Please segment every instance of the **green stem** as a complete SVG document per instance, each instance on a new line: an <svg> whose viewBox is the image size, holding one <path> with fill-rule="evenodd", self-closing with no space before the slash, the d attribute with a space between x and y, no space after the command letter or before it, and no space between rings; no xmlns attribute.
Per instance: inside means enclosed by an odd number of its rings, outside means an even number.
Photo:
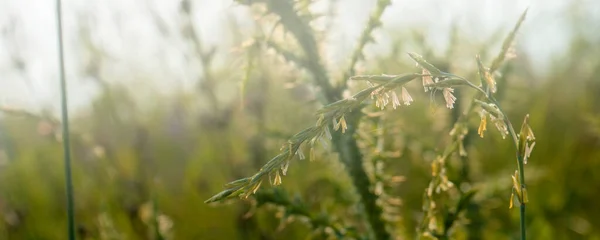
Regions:
<svg viewBox="0 0 600 240"><path fill-rule="evenodd" d="M516 133L514 130L513 126L507 116L502 110L500 106L493 96L485 95L487 99L496 105L501 113L503 114L505 123L508 127L509 133L513 139L516 149L520 148L519 147L518 138ZM520 199L520 230L521 240L526 240L526 232L525 219L526 207L523 199ZM521 156L517 152L517 159L519 176L520 186L520 190L522 194L525 187L524 162Z"/></svg>
<svg viewBox="0 0 600 240"><path fill-rule="evenodd" d="M371 183L363 166L362 155L355 139L353 135L356 130L360 115L360 111L355 111L345 117L348 124L348 128L346 133L341 133L341 131L332 131L332 141L339 155L340 160L346 167L348 172L359 195L364 208L364 212L375 238L379 240L386 240L391 238L385 227L385 223L381 217L383 212L382 206L377 205L378 196L371 190Z"/></svg>
<svg viewBox="0 0 600 240"><path fill-rule="evenodd" d="M473 88L477 90L482 93L484 97L497 106L498 109L503 116L503 119L509 131L509 134L512 138L515 146L517 150L517 157L518 169L520 185L520 192L523 193L525 186L524 161L518 152L519 146L518 137L514 129L512 124L505 113L501 109L499 104L495 98L479 87L475 86L467 80L463 78L458 77L466 81L469 87ZM520 230L521 240L526 240L526 236L525 215L526 208L523 199L520 199Z"/></svg>
<svg viewBox="0 0 600 240"><path fill-rule="evenodd" d="M525 217L526 211L525 213L526 207L524 201L520 202L520 226L521 240L526 240L526 234ZM523 160L519 155L518 157L519 171L519 175L521 183L520 187L521 189L522 194L523 192L523 188L525 188L524 170L523 172L524 166Z"/></svg>
<svg viewBox="0 0 600 240"><path fill-rule="evenodd" d="M73 190L71 166L70 148L69 127L67 99L67 92L64 61L63 39L62 34L62 21L61 0L57 0L56 3L57 23L58 31L58 47L59 57L60 79L62 123L63 149L64 153L65 180L66 188L67 207L68 227L68 240L75 240L74 213L74 203Z"/></svg>

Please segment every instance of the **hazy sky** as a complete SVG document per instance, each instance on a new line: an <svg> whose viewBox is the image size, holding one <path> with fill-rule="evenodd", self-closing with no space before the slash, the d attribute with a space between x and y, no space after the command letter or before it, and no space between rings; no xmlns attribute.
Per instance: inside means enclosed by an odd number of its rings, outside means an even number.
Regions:
<svg viewBox="0 0 600 240"><path fill-rule="evenodd" d="M110 81L128 84L143 84L161 89L176 85L180 87L191 86L199 71L189 67L182 57L186 50L179 44L172 44L180 40L175 38L168 40L161 37L149 10L155 11L165 23L168 30L177 36L179 29L177 22L179 1L147 0L65 0L63 9L65 26L67 69L70 88L70 105L76 108L85 107L96 91L96 85L89 79L81 79L81 68L88 57L83 51L79 21L83 20L89 24L93 42L102 46L109 57L106 67L110 74ZM565 48L568 32L565 23L570 0L535 0L527 1L509 0L499 1L489 0L421 1L395 0L390 8L386 10L383 20L385 30L375 34L383 39L383 32L413 26L421 26L436 47L442 49L452 22L457 22L464 33L474 38L484 39L498 29L509 30L522 12L529 5L530 12L517 42L527 51L533 54L537 63L544 67L546 56ZM54 0L0 0L0 103L33 109L44 107L58 108L56 21ZM195 0L195 21L203 40L209 45L227 45L227 22L233 15L242 27L250 27L244 19L250 18L249 10L230 1ZM332 62L343 61L347 50L353 46L368 16L376 1L347 0L338 2L337 17L334 21L335 32L329 41L332 46L326 57ZM583 0L588 15L600 21L600 1ZM376 47L370 47L371 51L383 51L386 47L384 38ZM13 62L14 57L22 60L24 69L20 72ZM228 46L222 46L218 51L228 51Z"/></svg>

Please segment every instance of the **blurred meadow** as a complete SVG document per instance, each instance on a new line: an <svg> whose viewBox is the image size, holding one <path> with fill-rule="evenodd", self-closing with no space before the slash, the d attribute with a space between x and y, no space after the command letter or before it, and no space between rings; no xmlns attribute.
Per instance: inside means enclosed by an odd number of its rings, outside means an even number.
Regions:
<svg viewBox="0 0 600 240"><path fill-rule="evenodd" d="M313 74L292 57L301 52L294 37L264 3L194 0L168 1L144 0L112 1L64 1L66 63L69 97L77 239L330 239L314 228L316 219L326 219L331 226L343 226L361 236L368 231L360 199L332 144L317 147L312 160L293 160L281 186L266 184L253 197L209 205L203 202L223 190L224 184L256 173L296 133L315 124L321 90L313 84ZM489 64L500 51L504 40L527 6L530 10L511 48L511 56L497 70L498 100L517 128L527 113L537 141L525 170L529 198L526 223L529 239L600 239L600 19L600 4L594 1L457 1L395 1L383 13L380 26L374 29L357 61L354 74L399 74L420 72L406 52L416 52L443 71L478 80L476 55ZM0 239L66 239L66 205L59 96L56 31L53 1L2 0L0 8ZM424 192L432 178L432 163L451 141L449 133L474 91L458 87L454 93L458 99L453 109L445 108L442 97L430 98L419 82L406 85L415 101L410 105L364 115L355 137L364 156L363 164L381 198L388 229L398 239L419 239L424 222ZM459 190L474 192L447 235L452 239L519 239L519 208L509 209L511 177L515 170L514 146L489 124L484 139L475 134L480 117L473 113L468 117L469 131L464 140L467 156L451 155L446 166L447 176ZM324 70L334 84L348 78L346 68L377 1L297 0L293 6L310 26ZM349 81L346 95L358 93L365 85ZM379 186L381 176L393 181Z"/></svg>

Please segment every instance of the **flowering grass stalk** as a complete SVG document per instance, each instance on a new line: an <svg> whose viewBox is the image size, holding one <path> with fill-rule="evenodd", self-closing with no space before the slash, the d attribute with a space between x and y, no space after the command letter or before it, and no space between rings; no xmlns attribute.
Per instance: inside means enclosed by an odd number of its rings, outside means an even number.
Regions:
<svg viewBox="0 0 600 240"><path fill-rule="evenodd" d="M410 57L417 62L421 69L420 73L412 73L401 75L362 75L345 78L342 84L348 80L366 81L369 87L345 99L337 100L347 85L343 84L337 88L332 86L320 61L315 40L310 27L296 12L291 1L258 0L250 2L263 2L268 10L279 17L279 23L296 38L305 56L297 55L280 47L269 39L266 44L290 61L294 62L312 73L315 84L321 88L321 100L326 104L317 113L318 118L314 126L305 129L294 135L281 148L280 153L267 162L256 174L226 184L226 189L205 201L207 203L217 202L236 197L247 198L256 193L265 181L275 186L282 184L282 176L286 175L290 163L295 159L304 159L304 149L308 149L310 159L314 159L314 150L318 142L326 148L330 139L339 155L341 162L344 163L365 208L367 220L376 239L387 239L391 238L381 217L383 210L377 203L378 197L372 190L372 184L364 169L362 155L353 135L359 123L362 114L359 110L373 102L377 108L384 109L390 105L395 109L402 105L409 105L414 101L404 86L415 79L421 78L425 92L430 91L432 98L438 91L442 92L447 108L453 108L457 99L453 94L456 87L466 86L479 91L474 104L481 108L482 122L478 132L483 137L488 116L503 136L509 135L513 138L517 149L525 149L517 153L519 165L518 169L519 177L513 177L515 184L513 191L522 207L522 236L524 236L524 205L527 201L526 190L524 185L523 156L531 151L533 138L526 136L524 141L525 147L517 139L525 134L517 136L513 127L492 94L496 89L492 74L503 61L517 30L524 18L524 13L513 31L504 42L501 57L494 60L492 68L486 69L478 62L479 72L482 79L481 86L477 86L464 78L440 70L415 53L409 53ZM369 35L378 24L384 8L388 5L390 1L379 1L376 9L352 56L350 70L345 74L354 73L354 65L361 56L363 47L370 39ZM439 182L448 187L452 186L443 172L436 172ZM464 152L462 145L462 139L466 133L458 134L456 145L460 153ZM465 193L458 209L472 197L472 193ZM438 167L443 167L445 160L452 149L437 161ZM523 129L529 129L526 118ZM447 234L448 226L443 233ZM450 222L456 220L456 215ZM396 91L400 91L400 97Z"/></svg>

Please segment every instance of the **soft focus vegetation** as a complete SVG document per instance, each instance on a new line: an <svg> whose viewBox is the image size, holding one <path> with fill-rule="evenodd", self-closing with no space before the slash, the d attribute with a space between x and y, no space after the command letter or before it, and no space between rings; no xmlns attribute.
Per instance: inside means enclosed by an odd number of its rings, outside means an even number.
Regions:
<svg viewBox="0 0 600 240"><path fill-rule="evenodd" d="M318 143L312 160L309 148L303 149L307 160L293 160L281 185L273 186L265 182L255 195L243 200L233 199L221 204L204 204L206 200L223 190L223 184L252 175L277 154L291 136L315 124L323 91L314 86L313 64L292 58L302 52L284 23L263 4L248 6L261 17L256 20L263 29L250 36L242 36L238 26L231 25L235 50L208 47L195 31L188 0L181 2L181 29L171 30L183 38L191 62L203 67L192 90L177 87L169 94L122 84L104 75L103 64L111 60L89 37L89 29L81 28L81 40L90 60L80 70L83 76L94 80L101 92L85 110L71 113L72 146L77 229L80 239L308 239L324 239L337 229L342 229L348 237L366 236L368 226L354 186L331 143ZM578 8L572 7L570 47L554 54L548 69L538 69L516 42L513 50L517 57L505 61L498 69L496 98L518 131L525 115L529 114L529 124L535 133L536 145L526 167L528 198L526 225L529 239L600 239L600 209L597 205L600 194L600 40L587 26L596 24L579 16ZM424 210L424 192L432 178L432 165L454 139L449 134L455 122L469 106L474 90L455 88L456 103L453 109L445 108L444 99L438 96L432 104L419 79L406 85L414 101L411 105L382 111L367 111L355 136L364 158L363 162L379 200L388 229L400 239L422 237ZM2 106L0 124L0 239L66 239L66 216L60 122L56 114ZM519 211L509 208L513 174L516 167L514 146L489 124L483 139L477 133L480 117L473 113L467 119L469 131L464 140L465 156L453 154L447 159L446 174L460 194L448 194L434 200L450 213L464 197L465 204L446 234L450 239L517 239L519 235ZM355 74L401 74L421 71L406 53L415 51L439 68L478 83L476 55L489 65L501 49L502 42L518 19L505 19L506 27L482 41L471 40L457 28L449 29L448 49L439 52L429 45L420 29L407 26L394 32L389 52L363 57L362 52L349 54L348 65L357 60L361 68L326 66L333 88ZM310 12L309 1L298 1L295 7L307 23L321 19ZM327 28L314 30L317 48L326 48ZM366 88L366 84L349 81L349 95ZM364 42L372 45L367 32ZM375 23L372 31L382 31Z"/></svg>

